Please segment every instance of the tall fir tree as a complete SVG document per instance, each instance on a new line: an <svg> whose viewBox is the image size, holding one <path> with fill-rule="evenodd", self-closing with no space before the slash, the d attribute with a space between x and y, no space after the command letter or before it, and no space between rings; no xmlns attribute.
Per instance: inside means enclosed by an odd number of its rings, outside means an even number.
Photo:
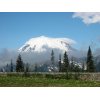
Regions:
<svg viewBox="0 0 100 100"><path fill-rule="evenodd" d="M52 49L51 56L51 63L53 67L55 63L54 51Z"/></svg>
<svg viewBox="0 0 100 100"><path fill-rule="evenodd" d="M16 72L24 72L24 65L20 54L19 53L16 63Z"/></svg>
<svg viewBox="0 0 100 100"><path fill-rule="evenodd" d="M6 68L4 68L4 72L8 72L9 63L8 65L7 63Z"/></svg>
<svg viewBox="0 0 100 100"><path fill-rule="evenodd" d="M87 65L87 72L94 72L95 70L94 62L93 59L92 52L90 46L89 47L87 55L87 63L86 61Z"/></svg>
<svg viewBox="0 0 100 100"><path fill-rule="evenodd" d="M11 65L10 63L11 69L10 71L13 72L13 63L11 58Z"/></svg>
<svg viewBox="0 0 100 100"><path fill-rule="evenodd" d="M61 53L59 56L59 72L63 71L62 70L61 58Z"/></svg>
<svg viewBox="0 0 100 100"><path fill-rule="evenodd" d="M65 50L64 56L63 65L62 72L68 72L69 70L69 61L68 56L66 51Z"/></svg>
<svg viewBox="0 0 100 100"><path fill-rule="evenodd" d="M70 65L70 71L73 72L75 67L74 60L73 62L73 57L72 57Z"/></svg>

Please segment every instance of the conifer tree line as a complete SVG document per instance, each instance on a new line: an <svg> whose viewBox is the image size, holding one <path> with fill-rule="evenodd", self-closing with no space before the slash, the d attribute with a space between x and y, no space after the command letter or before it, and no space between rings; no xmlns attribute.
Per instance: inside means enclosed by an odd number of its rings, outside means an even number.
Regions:
<svg viewBox="0 0 100 100"><path fill-rule="evenodd" d="M61 63L62 59L61 61L61 55L59 55L59 72L73 72L80 71L80 70L79 66L74 64L73 57L70 64L69 61L68 56L66 51L65 51L63 59L63 63ZM96 70L94 63L93 56L90 46L89 47L87 54L86 66L86 70L85 71L85 66L84 62L83 62L81 70L82 72L86 71L87 72L95 72Z"/></svg>
<svg viewBox="0 0 100 100"><path fill-rule="evenodd" d="M72 57L71 62L69 59L68 55L66 51L64 53L62 57L60 53L59 55L59 59L58 64L59 72L68 72L66 73L71 72L75 72L79 71L84 72L84 71L89 72L95 72L95 67L93 58L92 51L90 47L91 46L89 46L87 54L87 58L86 62L83 62L81 70L80 68L77 64L76 66ZM27 64L26 63L26 67L25 69L24 63L20 54L19 54L16 61L16 72L22 72L27 71L28 73L29 69L29 65ZM51 64L54 68L55 64L55 55L53 49L51 52ZM10 72L13 72L14 70L13 66L13 62L11 58L11 63L10 64L11 68L10 66ZM34 71L37 72L37 69L38 67L36 63ZM86 70L84 70L85 68L85 64L87 68ZM8 64L7 65L8 67Z"/></svg>

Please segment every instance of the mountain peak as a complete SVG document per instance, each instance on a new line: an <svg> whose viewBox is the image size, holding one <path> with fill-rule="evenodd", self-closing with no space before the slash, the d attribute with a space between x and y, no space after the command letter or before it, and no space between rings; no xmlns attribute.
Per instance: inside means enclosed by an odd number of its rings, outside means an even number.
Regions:
<svg viewBox="0 0 100 100"><path fill-rule="evenodd" d="M38 38L48 38L45 36L41 36Z"/></svg>
<svg viewBox="0 0 100 100"><path fill-rule="evenodd" d="M40 53L41 52L45 52L51 49L54 49L59 50L65 52L63 51L67 51L71 50L71 44L75 43L75 41L68 38L52 38L44 36L39 36L41 37L32 38L23 45L19 50L19 52L36 52Z"/></svg>

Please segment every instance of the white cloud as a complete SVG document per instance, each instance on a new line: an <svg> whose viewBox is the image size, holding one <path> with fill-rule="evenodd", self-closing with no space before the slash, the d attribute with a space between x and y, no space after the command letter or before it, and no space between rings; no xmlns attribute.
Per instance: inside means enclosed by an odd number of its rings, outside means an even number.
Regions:
<svg viewBox="0 0 100 100"><path fill-rule="evenodd" d="M89 24L100 23L100 12L77 12L75 13L74 13L72 17L74 18L78 18L82 19L82 20L85 24Z"/></svg>

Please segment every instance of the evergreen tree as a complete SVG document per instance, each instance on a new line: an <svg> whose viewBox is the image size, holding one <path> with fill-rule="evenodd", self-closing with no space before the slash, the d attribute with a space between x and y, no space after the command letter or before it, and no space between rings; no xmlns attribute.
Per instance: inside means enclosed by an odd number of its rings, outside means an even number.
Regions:
<svg viewBox="0 0 100 100"><path fill-rule="evenodd" d="M20 54L19 53L16 63L16 72L24 72L24 65Z"/></svg>
<svg viewBox="0 0 100 100"><path fill-rule="evenodd" d="M85 66L83 61L82 68L82 72L86 71L85 70Z"/></svg>
<svg viewBox="0 0 100 100"><path fill-rule="evenodd" d="M61 58L61 53L59 56L59 72L63 71L62 70Z"/></svg>
<svg viewBox="0 0 100 100"><path fill-rule="evenodd" d="M29 72L29 67L27 66L25 71L28 72Z"/></svg>
<svg viewBox="0 0 100 100"><path fill-rule="evenodd" d="M24 67L25 67L24 70L25 72L29 72L29 63L26 63Z"/></svg>
<svg viewBox="0 0 100 100"><path fill-rule="evenodd" d="M75 72L80 72L80 68L79 65L76 65L74 69Z"/></svg>
<svg viewBox="0 0 100 100"><path fill-rule="evenodd" d="M74 62L72 57L70 65L70 70L71 72L74 71L74 66L75 68Z"/></svg>
<svg viewBox="0 0 100 100"><path fill-rule="evenodd" d="M62 72L68 72L69 70L69 61L68 56L66 51L65 50L64 56L63 65Z"/></svg>
<svg viewBox="0 0 100 100"><path fill-rule="evenodd" d="M93 58L92 53L90 46L89 47L87 55L87 63L86 61L87 65L87 71L90 72L94 72L95 70Z"/></svg>
<svg viewBox="0 0 100 100"><path fill-rule="evenodd" d="M35 67L34 72L37 72L38 71L37 64L35 64Z"/></svg>
<svg viewBox="0 0 100 100"><path fill-rule="evenodd" d="M11 69L10 71L13 72L13 67L12 58L11 61L11 65L10 63Z"/></svg>
<svg viewBox="0 0 100 100"><path fill-rule="evenodd" d="M8 63L4 69L5 72L9 72L9 68L7 67L9 67Z"/></svg>
<svg viewBox="0 0 100 100"><path fill-rule="evenodd" d="M51 61L53 67L55 62L54 52L52 49L51 56Z"/></svg>
<svg viewBox="0 0 100 100"><path fill-rule="evenodd" d="M27 64L29 63L25 64L24 72L24 76L27 77L29 76L29 64Z"/></svg>

